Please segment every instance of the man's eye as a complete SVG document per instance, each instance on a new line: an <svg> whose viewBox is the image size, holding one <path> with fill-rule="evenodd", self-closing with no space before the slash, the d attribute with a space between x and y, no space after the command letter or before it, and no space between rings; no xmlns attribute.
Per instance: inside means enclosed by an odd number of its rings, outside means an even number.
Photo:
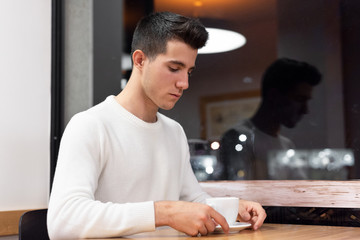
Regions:
<svg viewBox="0 0 360 240"><path fill-rule="evenodd" d="M192 72L188 72L188 77L190 78L192 76Z"/></svg>
<svg viewBox="0 0 360 240"><path fill-rule="evenodd" d="M179 69L174 68L170 67L169 66L169 70L172 72L177 72Z"/></svg>

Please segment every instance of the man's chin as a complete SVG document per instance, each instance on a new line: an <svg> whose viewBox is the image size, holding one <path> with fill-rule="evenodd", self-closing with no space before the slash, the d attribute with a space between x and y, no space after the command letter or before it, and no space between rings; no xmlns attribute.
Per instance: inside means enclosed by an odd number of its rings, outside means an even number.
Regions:
<svg viewBox="0 0 360 240"><path fill-rule="evenodd" d="M290 129L295 128L298 122L288 122L290 123L285 123L284 125L285 127Z"/></svg>
<svg viewBox="0 0 360 240"><path fill-rule="evenodd" d="M160 106L160 109L165 110L170 110L174 108L175 104L170 105Z"/></svg>

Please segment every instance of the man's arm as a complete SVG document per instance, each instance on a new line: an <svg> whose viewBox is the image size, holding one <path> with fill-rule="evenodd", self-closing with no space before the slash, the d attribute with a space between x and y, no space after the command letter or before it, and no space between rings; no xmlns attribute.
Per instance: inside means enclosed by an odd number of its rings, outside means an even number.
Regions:
<svg viewBox="0 0 360 240"><path fill-rule="evenodd" d="M153 201L132 203L126 203L102 202L94 198L99 182L99 177L102 173L103 167L106 163L101 157L101 146L99 132L98 128L102 126L95 119L85 115L78 115L71 120L66 129L62 139L54 181L48 209L48 231L51 239L103 238L108 237L127 235L140 232L155 230L154 207ZM113 191L121 191L121 189L113 189ZM138 223L141 218L141 224Z"/></svg>

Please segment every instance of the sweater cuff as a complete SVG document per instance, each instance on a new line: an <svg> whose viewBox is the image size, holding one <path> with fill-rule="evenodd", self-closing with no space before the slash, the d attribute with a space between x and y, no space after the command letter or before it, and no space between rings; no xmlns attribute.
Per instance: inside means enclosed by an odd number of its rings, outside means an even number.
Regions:
<svg viewBox="0 0 360 240"><path fill-rule="evenodd" d="M133 225L137 227L136 232L141 232L154 231L155 229L155 215L154 202L152 201L147 201L149 202L144 202L136 206L136 209L132 209L134 210L132 214L134 218L132 219L137 219L140 221L138 222Z"/></svg>

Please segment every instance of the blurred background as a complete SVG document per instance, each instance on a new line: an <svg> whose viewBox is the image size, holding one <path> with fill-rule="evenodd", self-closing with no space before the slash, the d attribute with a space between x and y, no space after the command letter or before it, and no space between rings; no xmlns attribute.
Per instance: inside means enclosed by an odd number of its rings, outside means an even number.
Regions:
<svg viewBox="0 0 360 240"><path fill-rule="evenodd" d="M190 87L173 110L162 112L181 123L192 145L195 139L207 141L208 146L215 141L219 141L223 132L240 120L252 116L259 102L261 77L265 69L277 58L285 57L307 62L317 67L324 77L321 84L313 89L313 97L309 104L309 111L294 129L281 128L281 133L292 140L298 149L304 151L309 150L308 156L315 149L321 156L325 156L321 153L324 148L333 158L323 160L323 168L327 169L327 162L336 162L340 165L354 166L347 175L333 173L327 177L323 174L311 174L314 179L339 179L358 178L359 174L357 158L359 150L359 130L357 124L360 100L357 95L359 70L355 67L359 60L359 49L357 41L360 35L358 30L360 5L359 1L349 0L316 0L312 1L284 0L229 0L223 1L201 0L154 0L152 4L147 1L125 1L124 10L125 43L124 52L129 53L132 31L138 18L146 12L152 11L170 11L189 16L200 18L206 27L213 27L230 30L240 33L247 39L245 45L232 51L209 54L199 54L197 61L197 68L190 80ZM347 162L341 157L333 157L344 149L348 150L351 160ZM231 110L231 104L239 100L238 111ZM213 106L220 106L221 112L211 113ZM311 161L312 157L307 157L305 161ZM143 11L139 11L140 6L144 6Z"/></svg>
<svg viewBox="0 0 360 240"><path fill-rule="evenodd" d="M308 103L309 111L293 129L281 128L281 134L292 140L296 146L295 153L268 153L273 157L268 162L280 163L295 170L299 164L315 174L306 174L311 179L358 179L360 175L359 153L360 147L360 131L358 127L360 107L360 99L357 92L358 84L360 52L358 44L360 36L360 2L355 0L226 0L222 1L208 0L158 0L150 1L146 0L78 1L67 0L64 4L64 92L63 127L74 113L100 102L109 94L117 94L125 85L131 73L131 63L129 59L131 39L137 21L146 14L155 11L171 11L200 19L206 27L233 31L241 34L247 40L243 46L230 51L197 55L197 67L190 80L190 87L172 111L159 111L176 120L183 126L188 138L191 149L199 148L211 149L204 154L214 156L217 163L213 173L206 175L204 171L201 179L216 179L223 166L219 162L218 156L221 145L215 149L211 148L212 144L219 141L223 132L240 120L250 117L256 110L260 101L260 88L262 75L266 68L276 59L284 57L306 62L318 68L323 77L322 82L313 89L312 99ZM333 167L329 167L329 163L339 166L340 171ZM203 159L198 152L192 158ZM238 173L246 179L246 173Z"/></svg>

